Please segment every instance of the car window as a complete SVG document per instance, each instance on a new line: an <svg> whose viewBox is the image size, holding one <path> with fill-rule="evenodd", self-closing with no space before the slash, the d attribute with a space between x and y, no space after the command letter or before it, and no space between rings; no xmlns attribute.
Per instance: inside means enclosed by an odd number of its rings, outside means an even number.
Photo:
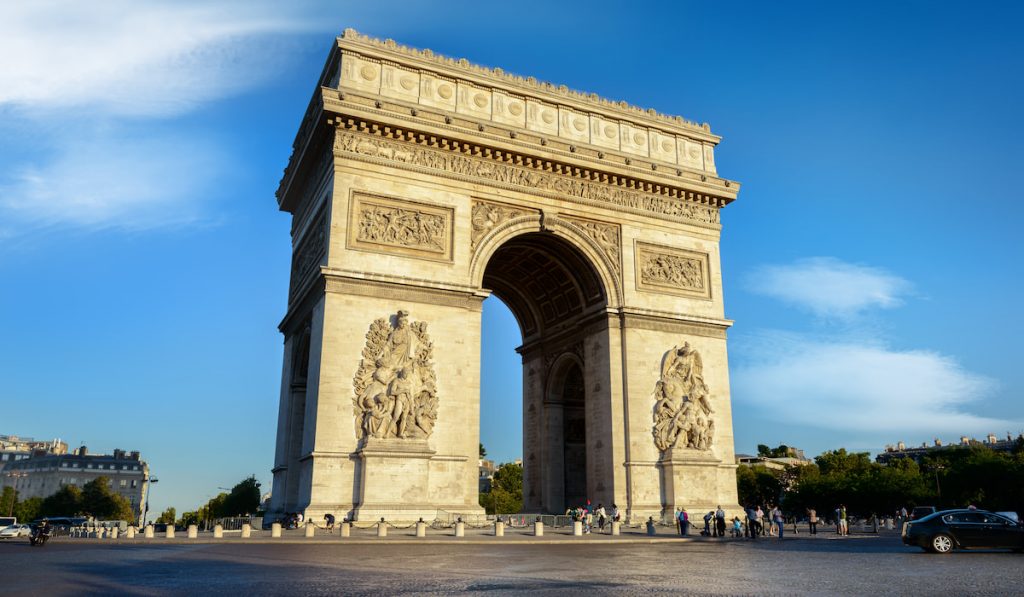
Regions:
<svg viewBox="0 0 1024 597"><path fill-rule="evenodd" d="M961 512L959 513L952 513L943 517L946 522L965 523L985 523L985 516L979 513L971 512Z"/></svg>

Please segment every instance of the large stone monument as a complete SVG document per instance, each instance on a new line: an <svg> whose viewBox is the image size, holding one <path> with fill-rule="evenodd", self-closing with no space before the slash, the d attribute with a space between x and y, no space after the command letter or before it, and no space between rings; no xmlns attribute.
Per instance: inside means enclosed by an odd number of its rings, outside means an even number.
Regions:
<svg viewBox="0 0 1024 597"><path fill-rule="evenodd" d="M466 515L481 514L478 498L481 302L493 292L516 316L522 333L524 511L559 512L585 501L615 503L633 517L657 516L682 504L695 511L737 504L726 338L719 251L720 209L735 199L740 185L717 176L713 155L719 138L703 125L396 44L348 31L334 45L301 125L277 195L281 209L291 214L293 255L288 311L279 328L286 337L271 511L302 511L312 520L329 511L358 519L431 520L439 510Z"/></svg>

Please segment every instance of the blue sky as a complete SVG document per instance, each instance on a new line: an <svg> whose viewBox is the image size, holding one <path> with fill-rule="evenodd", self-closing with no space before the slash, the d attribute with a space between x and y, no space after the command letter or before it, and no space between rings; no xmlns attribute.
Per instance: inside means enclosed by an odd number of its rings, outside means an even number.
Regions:
<svg viewBox="0 0 1024 597"><path fill-rule="evenodd" d="M724 138L715 157L721 174L744 183L739 199L723 211L722 261L727 316L736 320L729 341L736 449L750 452L758 443L797 445L812 454L837 447L876 451L901 439L909 443L1024 430L1021 294L1024 245L1018 232L1024 201L1017 178L1024 155L1024 44L1018 30L1023 12L1014 3L868 2L845 3L731 2L430 3L207 3L111 1L96 5L56 2L6 3L0 13L0 225L0 432L85 443L94 451L140 449L159 479L150 509L190 509L252 472L270 488L283 342L275 327L285 312L289 262L289 217L277 211L273 195L300 119L333 38L345 27L703 122ZM484 313L482 436L492 457L509 461L521 451L518 331L506 308L489 298Z"/></svg>

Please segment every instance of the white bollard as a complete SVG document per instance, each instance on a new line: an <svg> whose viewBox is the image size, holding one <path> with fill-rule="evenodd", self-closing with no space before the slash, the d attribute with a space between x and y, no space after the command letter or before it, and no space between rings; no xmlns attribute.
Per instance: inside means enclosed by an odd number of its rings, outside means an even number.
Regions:
<svg viewBox="0 0 1024 597"><path fill-rule="evenodd" d="M426 524L422 519L416 523L416 536L421 538L426 536Z"/></svg>
<svg viewBox="0 0 1024 597"><path fill-rule="evenodd" d="M271 538L280 538L282 534L282 528L280 522L273 522L271 528Z"/></svg>
<svg viewBox="0 0 1024 597"><path fill-rule="evenodd" d="M465 537L465 523L460 520L455 523L455 537Z"/></svg>
<svg viewBox="0 0 1024 597"><path fill-rule="evenodd" d="M544 523L539 520L534 523L534 536L538 537L542 537L544 534Z"/></svg>
<svg viewBox="0 0 1024 597"><path fill-rule="evenodd" d="M126 531L126 538L130 539L134 539L136 535L136 528L133 526L129 526Z"/></svg>
<svg viewBox="0 0 1024 597"><path fill-rule="evenodd" d="M611 534L614 536L620 536L620 531L621 523L617 521L613 521L611 524Z"/></svg>
<svg viewBox="0 0 1024 597"><path fill-rule="evenodd" d="M113 539L117 539L119 535L119 528L114 527L116 528L111 528L108 535L108 538Z"/></svg>
<svg viewBox="0 0 1024 597"><path fill-rule="evenodd" d="M583 526L582 521L573 521L573 536L583 536Z"/></svg>
<svg viewBox="0 0 1024 597"><path fill-rule="evenodd" d="M165 534L165 538L172 539L175 537L175 529L173 525L174 524L168 524L166 528Z"/></svg>
<svg viewBox="0 0 1024 597"><path fill-rule="evenodd" d="M351 523L347 521L343 521L341 525L341 537L346 538L351 536Z"/></svg>
<svg viewBox="0 0 1024 597"><path fill-rule="evenodd" d="M505 523L501 521L496 521L494 531L496 537L504 537L505 527Z"/></svg>
<svg viewBox="0 0 1024 597"><path fill-rule="evenodd" d="M306 538L311 538L315 536L315 525L310 522L307 522L305 530L305 534L304 534Z"/></svg>
<svg viewBox="0 0 1024 597"><path fill-rule="evenodd" d="M198 536L198 527L194 524L190 524L187 529L187 537L191 539L196 539Z"/></svg>
<svg viewBox="0 0 1024 597"><path fill-rule="evenodd" d="M213 536L215 539L219 539L223 538L223 527L220 523L214 526L213 532Z"/></svg>
<svg viewBox="0 0 1024 597"><path fill-rule="evenodd" d="M243 523L241 531L241 538L251 538L252 528L250 523Z"/></svg>
<svg viewBox="0 0 1024 597"><path fill-rule="evenodd" d="M148 539L152 539L155 535L155 531L153 526L154 525L150 524L145 526L144 533L144 537Z"/></svg>
<svg viewBox="0 0 1024 597"><path fill-rule="evenodd" d="M377 525L377 537L387 537L387 524L384 518L381 518L380 522Z"/></svg>

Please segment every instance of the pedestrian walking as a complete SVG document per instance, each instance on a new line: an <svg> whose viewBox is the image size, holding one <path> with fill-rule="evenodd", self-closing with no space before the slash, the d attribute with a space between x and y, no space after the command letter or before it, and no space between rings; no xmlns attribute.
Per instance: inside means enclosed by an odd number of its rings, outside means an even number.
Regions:
<svg viewBox="0 0 1024 597"><path fill-rule="evenodd" d="M743 524L738 516L734 516L733 523L732 535L735 539L743 535Z"/></svg>
<svg viewBox="0 0 1024 597"><path fill-rule="evenodd" d="M778 531L778 536L779 540L783 540L784 530L784 518L781 509L776 505L771 512L771 517L773 522L773 526L777 527Z"/></svg>
<svg viewBox="0 0 1024 597"><path fill-rule="evenodd" d="M816 535L816 530L818 521L817 516L816 510L813 508L808 508L807 510L809 526L809 533L812 535Z"/></svg>

